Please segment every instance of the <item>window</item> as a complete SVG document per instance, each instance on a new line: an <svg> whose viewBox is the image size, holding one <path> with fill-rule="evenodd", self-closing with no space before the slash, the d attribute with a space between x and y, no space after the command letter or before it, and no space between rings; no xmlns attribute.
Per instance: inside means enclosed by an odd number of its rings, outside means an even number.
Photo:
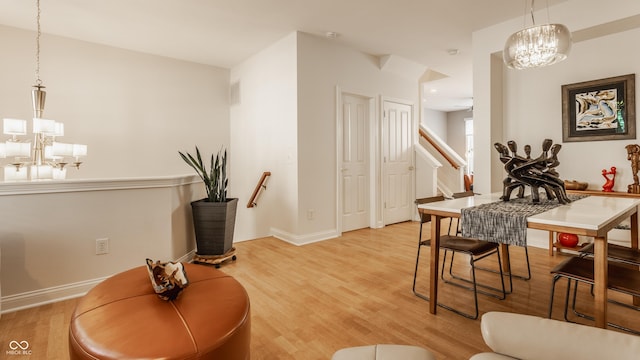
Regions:
<svg viewBox="0 0 640 360"><path fill-rule="evenodd" d="M473 175L473 158L474 160L473 151L473 118L465 118L465 134L466 148L465 155L467 163L466 174L470 176Z"/></svg>

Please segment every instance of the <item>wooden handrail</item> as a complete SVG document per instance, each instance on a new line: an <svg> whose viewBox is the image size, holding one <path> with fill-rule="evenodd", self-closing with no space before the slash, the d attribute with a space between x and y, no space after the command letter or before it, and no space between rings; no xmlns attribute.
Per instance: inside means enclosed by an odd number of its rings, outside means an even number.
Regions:
<svg viewBox="0 0 640 360"><path fill-rule="evenodd" d="M442 155L449 163L452 167L456 169L456 170L460 168L460 166L436 143L430 137L426 132L421 129L419 129L419 134L434 147L436 151Z"/></svg>
<svg viewBox="0 0 640 360"><path fill-rule="evenodd" d="M271 177L271 172L267 171L262 173L262 175L249 201L247 204L247 208L251 208L257 206L257 202L256 201L258 196L262 189L266 190L266 186L265 184L266 180L270 175Z"/></svg>

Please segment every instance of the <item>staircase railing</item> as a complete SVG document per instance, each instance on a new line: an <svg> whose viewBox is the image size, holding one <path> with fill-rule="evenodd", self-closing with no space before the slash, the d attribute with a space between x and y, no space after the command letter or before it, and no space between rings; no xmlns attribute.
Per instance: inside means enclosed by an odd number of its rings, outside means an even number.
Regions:
<svg viewBox="0 0 640 360"><path fill-rule="evenodd" d="M456 169L456 170L460 168L460 165L430 136L423 129L419 129L419 133L421 137L422 137L433 146L436 151L445 158L450 165Z"/></svg>
<svg viewBox="0 0 640 360"><path fill-rule="evenodd" d="M437 189L446 196L456 192L464 191L465 187L464 176L465 169L467 165L466 161L459 155L445 142L441 139L427 127L421 124L419 128L419 134L421 138L419 144L421 146L435 157L443 166L433 167L432 171L434 171L437 179ZM431 175L423 174L422 176L428 176L431 180ZM424 191L428 192L429 188Z"/></svg>
<svg viewBox="0 0 640 360"><path fill-rule="evenodd" d="M257 207L257 200L259 196L263 190L266 190L266 181L269 176L271 176L271 172L267 171L265 171L262 175L248 203L247 204L247 208Z"/></svg>

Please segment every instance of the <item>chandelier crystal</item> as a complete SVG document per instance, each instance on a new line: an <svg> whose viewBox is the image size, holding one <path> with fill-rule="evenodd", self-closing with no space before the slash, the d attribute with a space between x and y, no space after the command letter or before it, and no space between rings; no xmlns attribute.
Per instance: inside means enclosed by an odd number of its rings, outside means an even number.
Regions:
<svg viewBox="0 0 640 360"><path fill-rule="evenodd" d="M17 137L27 135L27 120L8 118L3 118L3 133L12 137L4 143L0 143L0 158L9 158L9 164L4 167L4 181L30 180L41 180L52 179L61 180L66 177L66 165L71 161L78 170L81 163L80 158L87 155L87 146L80 144L70 144L58 142L56 138L64 135L64 124L43 117L46 94L39 75L40 65L40 38L41 34L40 21L40 0L36 0L37 10L36 61L35 77L36 81L32 91L33 117L32 122L33 144Z"/></svg>
<svg viewBox="0 0 640 360"><path fill-rule="evenodd" d="M534 8L534 0L531 1L531 17L533 25L511 35L506 41L503 53L503 59L505 63L509 68L518 69L523 69L547 66L565 60L571 48L571 34L567 27L561 24L553 24L535 25L535 19L533 14Z"/></svg>

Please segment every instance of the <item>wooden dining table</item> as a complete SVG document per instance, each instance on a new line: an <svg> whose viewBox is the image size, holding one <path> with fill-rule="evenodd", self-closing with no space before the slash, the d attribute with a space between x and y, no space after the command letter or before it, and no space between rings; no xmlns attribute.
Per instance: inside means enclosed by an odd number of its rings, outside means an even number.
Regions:
<svg viewBox="0 0 640 360"><path fill-rule="evenodd" d="M617 226L623 221L630 218L631 234L631 247L638 249L638 207L640 203L640 198L607 197L603 196L589 196L526 218L527 228L553 232L563 232L592 237L594 242L594 293L595 323L597 327L605 328L607 324L607 283L608 279L607 252L607 235L609 231ZM418 211L431 216L431 236L432 242L430 256L430 313L436 314L438 289L438 278L441 225L442 218L460 218L463 209L496 202L501 202L501 192L422 204L418 205ZM507 246L502 243L502 249L506 250ZM634 303L639 301L635 298Z"/></svg>

